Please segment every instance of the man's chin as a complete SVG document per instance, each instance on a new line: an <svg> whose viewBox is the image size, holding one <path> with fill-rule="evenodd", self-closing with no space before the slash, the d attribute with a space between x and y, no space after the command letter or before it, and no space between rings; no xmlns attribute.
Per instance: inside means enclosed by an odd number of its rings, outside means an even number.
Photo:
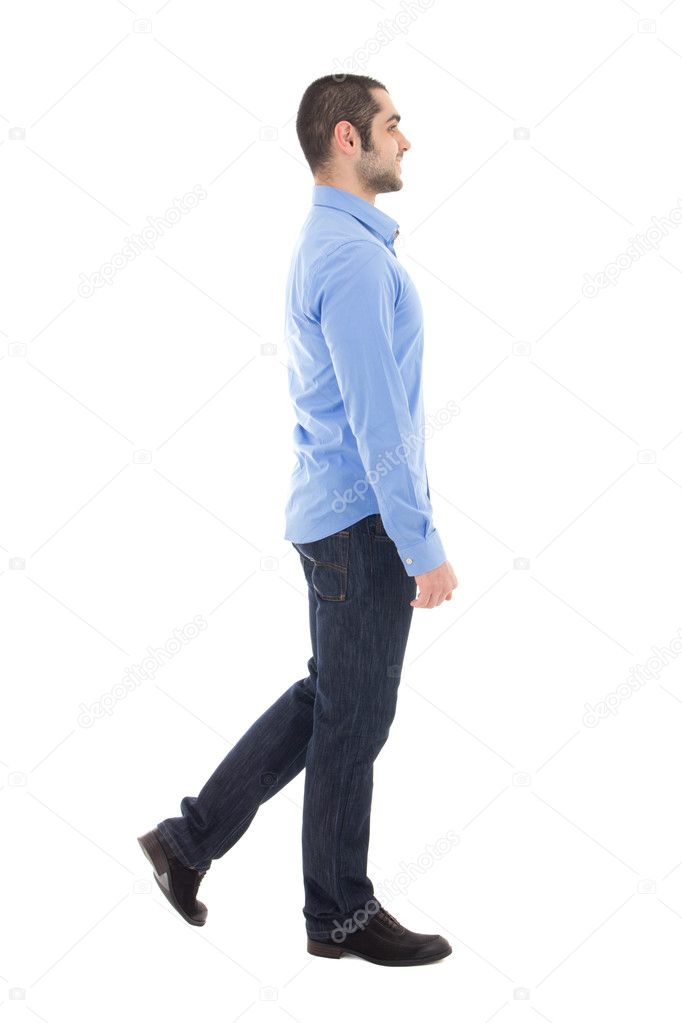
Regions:
<svg viewBox="0 0 682 1023"><path fill-rule="evenodd" d="M401 176L392 176L389 178L385 177L375 184L375 187L377 194L394 192L401 190L403 186L403 182Z"/></svg>

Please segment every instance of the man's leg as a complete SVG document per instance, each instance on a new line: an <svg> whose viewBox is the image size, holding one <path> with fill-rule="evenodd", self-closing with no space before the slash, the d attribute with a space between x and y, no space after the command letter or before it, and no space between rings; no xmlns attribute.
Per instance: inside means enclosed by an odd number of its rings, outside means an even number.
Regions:
<svg viewBox="0 0 682 1023"><path fill-rule="evenodd" d="M313 654L308 661L308 676L296 682L260 716L224 758L197 796L185 796L180 805L182 815L161 821L158 830L172 852L187 866L203 871L209 869L212 860L220 857L232 847L249 827L260 805L276 794L303 769L312 728L317 675L316 656L316 603L308 593L308 606Z"/></svg>
<svg viewBox="0 0 682 1023"><path fill-rule="evenodd" d="M395 546L377 522L380 516L369 516L349 528L346 549L336 535L314 543L297 545L308 560L303 564L313 592L317 572L317 640L317 684L312 735L307 748L302 837L306 927L309 938L324 939L340 927L348 930L364 923L379 909L367 871L374 761L386 740L395 714L399 682L413 611L410 601L417 595L415 578L407 576ZM344 599L335 598L332 575L345 569ZM347 565L342 563L347 549Z"/></svg>

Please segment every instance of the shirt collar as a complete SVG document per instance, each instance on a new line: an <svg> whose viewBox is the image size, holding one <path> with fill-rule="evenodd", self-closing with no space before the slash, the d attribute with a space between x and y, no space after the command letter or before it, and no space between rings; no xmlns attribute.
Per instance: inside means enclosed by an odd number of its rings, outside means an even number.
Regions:
<svg viewBox="0 0 682 1023"><path fill-rule="evenodd" d="M398 233L398 222L366 200L345 190L332 186L316 184L313 187L312 205L332 207L349 213L379 234L387 244L392 244Z"/></svg>

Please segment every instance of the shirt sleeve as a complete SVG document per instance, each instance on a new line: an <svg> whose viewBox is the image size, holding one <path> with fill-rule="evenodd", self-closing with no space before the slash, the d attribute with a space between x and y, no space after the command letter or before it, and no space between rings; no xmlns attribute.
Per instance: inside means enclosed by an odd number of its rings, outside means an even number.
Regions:
<svg viewBox="0 0 682 1023"><path fill-rule="evenodd" d="M416 436L405 387L393 349L394 313L401 286L399 274L380 245L359 240L342 244L313 268L310 295L332 363L345 411L369 482L374 491L387 535L394 541L408 576L420 575L441 565L447 557L433 518L423 453L423 439Z"/></svg>

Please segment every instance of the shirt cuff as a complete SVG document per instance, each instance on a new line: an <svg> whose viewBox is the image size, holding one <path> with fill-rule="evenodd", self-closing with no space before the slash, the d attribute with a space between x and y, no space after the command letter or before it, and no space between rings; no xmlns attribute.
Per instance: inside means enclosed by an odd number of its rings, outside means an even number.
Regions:
<svg viewBox="0 0 682 1023"><path fill-rule="evenodd" d="M398 551L408 576L413 576L423 574L443 564L447 559L444 547L437 529L434 528L427 538L418 544L407 547L399 547Z"/></svg>

